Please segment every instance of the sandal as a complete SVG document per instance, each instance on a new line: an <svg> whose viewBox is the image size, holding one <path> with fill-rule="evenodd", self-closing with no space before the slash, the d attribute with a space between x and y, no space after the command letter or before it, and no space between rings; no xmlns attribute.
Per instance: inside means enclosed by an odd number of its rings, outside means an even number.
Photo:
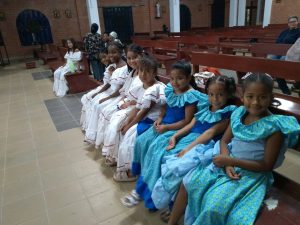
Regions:
<svg viewBox="0 0 300 225"><path fill-rule="evenodd" d="M160 218L163 222L168 223L171 213L172 212L168 209L163 210L160 214Z"/></svg>
<svg viewBox="0 0 300 225"><path fill-rule="evenodd" d="M118 182L132 182L137 180L137 176L129 177L126 171L123 171L119 172L115 172L113 176L113 179Z"/></svg>
<svg viewBox="0 0 300 225"><path fill-rule="evenodd" d="M127 195L120 199L122 204L126 207L129 208L136 206L141 200L141 199L138 194L137 194L135 190L132 190L130 194Z"/></svg>

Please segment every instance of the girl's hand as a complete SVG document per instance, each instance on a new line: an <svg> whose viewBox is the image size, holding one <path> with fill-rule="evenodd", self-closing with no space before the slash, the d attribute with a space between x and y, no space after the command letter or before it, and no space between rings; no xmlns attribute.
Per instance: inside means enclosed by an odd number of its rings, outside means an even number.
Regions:
<svg viewBox="0 0 300 225"><path fill-rule="evenodd" d="M181 157L185 155L189 150L190 149L185 149L181 151L177 154L177 157Z"/></svg>
<svg viewBox="0 0 300 225"><path fill-rule="evenodd" d="M122 135L126 135L124 134L129 130L130 126L126 125L122 126L122 128L120 130L122 134Z"/></svg>
<svg viewBox="0 0 300 225"><path fill-rule="evenodd" d="M158 118L154 123L155 130L161 123L162 121L162 118Z"/></svg>
<svg viewBox="0 0 300 225"><path fill-rule="evenodd" d="M158 133L163 133L167 131L168 131L168 129L167 125L157 125L155 128Z"/></svg>
<svg viewBox="0 0 300 225"><path fill-rule="evenodd" d="M231 157L227 155L222 154L215 156L213 159L213 163L218 167L232 166L231 163L232 165L231 161Z"/></svg>
<svg viewBox="0 0 300 225"><path fill-rule="evenodd" d="M106 98L102 98L104 99L99 100L99 104L100 104L106 101L107 100L109 99Z"/></svg>
<svg viewBox="0 0 300 225"><path fill-rule="evenodd" d="M174 148L176 144L176 138L173 136L172 136L169 141L169 144L166 148L167 152L168 151Z"/></svg>
<svg viewBox="0 0 300 225"><path fill-rule="evenodd" d="M130 102L127 102L123 103L120 107L120 109L125 109L130 106Z"/></svg>
<svg viewBox="0 0 300 225"><path fill-rule="evenodd" d="M234 180L236 180L240 179L240 174L237 174L235 171L234 167L230 166L226 166L225 169L225 173L226 171L227 176Z"/></svg>
<svg viewBox="0 0 300 225"><path fill-rule="evenodd" d="M111 65L108 69L108 70L110 74L111 76L114 71L116 69L112 66Z"/></svg>

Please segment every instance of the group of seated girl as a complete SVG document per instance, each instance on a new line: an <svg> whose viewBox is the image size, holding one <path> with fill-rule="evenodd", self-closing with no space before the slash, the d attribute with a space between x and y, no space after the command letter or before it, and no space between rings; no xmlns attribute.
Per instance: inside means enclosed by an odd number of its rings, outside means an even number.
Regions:
<svg viewBox="0 0 300 225"><path fill-rule="evenodd" d="M68 39L67 42L67 46L68 48L64 58L67 62L62 66L55 70L54 75L54 79L53 90L54 94L58 97L62 97L66 95L67 91L69 90L67 82L65 77L67 73L74 73L77 69L78 71L79 62L82 58L82 54L80 50L76 48L74 39Z"/></svg>
<svg viewBox="0 0 300 225"><path fill-rule="evenodd" d="M161 217L168 220L168 224L177 224L181 216L185 213L185 224L204 224L208 225L237 224L253 224L266 193L273 181L272 170L281 165L287 147L296 143L300 127L295 117L271 114L268 108L272 103L273 80L269 75L258 73L248 73L243 80L242 106L238 107L232 104L236 89L234 79L222 75L210 77L206 83L206 94L199 92L194 85L190 63L178 60L172 67L169 84L165 85L157 80L157 64L153 58L144 54L142 48L134 44L129 46L127 52L127 64L122 58L122 47L117 43L111 43L108 47L108 54L102 56L102 62L106 64L106 70L104 76L104 84L82 96L82 109L81 124L85 134L85 142L95 145L96 152L101 152L108 166L117 166L113 178L116 182L136 181L135 188L120 200L125 207L133 207L143 200L146 208L151 211L164 210Z"/></svg>

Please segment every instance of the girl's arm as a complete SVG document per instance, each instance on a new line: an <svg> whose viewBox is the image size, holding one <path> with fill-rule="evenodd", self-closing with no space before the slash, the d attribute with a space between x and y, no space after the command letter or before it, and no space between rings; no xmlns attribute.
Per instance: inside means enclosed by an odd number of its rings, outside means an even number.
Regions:
<svg viewBox="0 0 300 225"><path fill-rule="evenodd" d="M137 113L136 115L132 115L130 119L129 117L127 120L128 121L126 126L122 129L122 134L124 135L127 131L129 129L134 125L143 119L154 105L156 104L155 102L151 102L151 104L149 108L145 108L138 110L139 109L134 109L139 111Z"/></svg>
<svg viewBox="0 0 300 225"><path fill-rule="evenodd" d="M191 122L179 130L171 137L169 141L169 145L167 146L166 150L170 150L174 148L176 146L177 140L188 133L196 123L196 119L194 117Z"/></svg>
<svg viewBox="0 0 300 225"><path fill-rule="evenodd" d="M115 92L114 92L110 95L100 100L99 103L100 104L109 99L116 97L120 95L120 94L119 90L123 87L118 88Z"/></svg>
<svg viewBox="0 0 300 225"><path fill-rule="evenodd" d="M162 105L160 112L159 118L154 122L154 127L157 128L158 126L159 125L160 125L162 121L164 116L165 116L166 111L166 107L167 107L165 103L164 105Z"/></svg>
<svg viewBox="0 0 300 225"><path fill-rule="evenodd" d="M103 92L110 88L111 85L108 83L104 85L100 90L100 91L92 95L92 99L93 98L98 94Z"/></svg>
<svg viewBox="0 0 300 225"><path fill-rule="evenodd" d="M160 133L162 133L169 130L177 130L182 128L189 123L190 123L193 118L196 111L197 110L196 105L187 105L189 106L185 106L185 117L184 119L172 124L160 125L155 129Z"/></svg>
<svg viewBox="0 0 300 225"><path fill-rule="evenodd" d="M223 133L226 128L228 127L229 123L229 119L226 119L214 125L214 126L207 130L191 143L190 143L185 149L178 153L178 157L180 157L184 155L185 153L189 151L194 147L199 144L205 144L216 136Z"/></svg>

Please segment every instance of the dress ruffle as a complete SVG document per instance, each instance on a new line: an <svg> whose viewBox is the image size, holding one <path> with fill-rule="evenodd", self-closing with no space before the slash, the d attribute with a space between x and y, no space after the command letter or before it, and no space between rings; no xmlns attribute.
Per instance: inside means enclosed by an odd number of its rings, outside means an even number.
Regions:
<svg viewBox="0 0 300 225"><path fill-rule="evenodd" d="M285 140L289 147L293 146L297 143L298 139L298 135L300 134L300 126L297 121L295 117L291 116L278 115L272 114L252 123L248 125L244 125L241 121L247 111L244 106L241 106L232 113L231 118L231 126L234 137L238 138L245 141L253 141L266 138L271 134L275 132L279 131L284 134Z"/></svg>
<svg viewBox="0 0 300 225"><path fill-rule="evenodd" d="M200 92L194 89L191 89L182 94L176 95L178 94L175 94L174 90L170 83L166 86L165 90L165 94L167 101L166 101L169 106L172 107L176 106L179 107L183 107L188 104L193 104L198 102L199 101L207 101L207 95Z"/></svg>
<svg viewBox="0 0 300 225"><path fill-rule="evenodd" d="M166 98L164 92L165 86L163 83L159 82L157 82L157 83L150 87L146 89L144 93L142 98L140 98L137 102L136 108L140 109L149 108L152 102L163 104L165 104L166 100Z"/></svg>
<svg viewBox="0 0 300 225"><path fill-rule="evenodd" d="M110 84L123 85L125 83L126 79L129 74L128 72L128 68L126 64L125 66L118 68L113 72L111 77L110 80Z"/></svg>
<svg viewBox="0 0 300 225"><path fill-rule="evenodd" d="M208 101L197 104L199 105L198 106L198 111L195 115L194 117L195 117L197 121L212 123L220 121L222 118L222 114L232 112L237 108L235 105L229 105L225 107L214 112L210 111L210 105Z"/></svg>

